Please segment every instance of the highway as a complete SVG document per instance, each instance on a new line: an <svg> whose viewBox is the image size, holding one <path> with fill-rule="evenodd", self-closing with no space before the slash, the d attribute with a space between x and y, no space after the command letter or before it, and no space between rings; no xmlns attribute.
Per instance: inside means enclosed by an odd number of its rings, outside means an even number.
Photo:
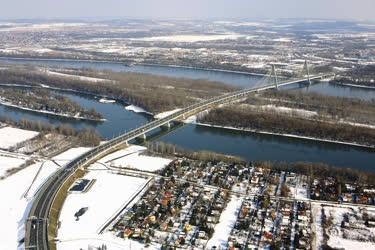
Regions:
<svg viewBox="0 0 375 250"><path fill-rule="evenodd" d="M125 144L134 139L142 136L151 131L164 125L168 124L172 121L184 119L190 116L218 105L233 102L242 99L251 93L263 91L301 82L312 80L319 80L334 76L331 74L325 74L289 81L279 83L278 85L272 84L260 87L256 87L245 89L215 97L189 106L162 119L152 121L144 125L132 130L101 145L96 147L73 160L64 167L55 172L42 186L38 191L33 200L32 203L25 229L25 249L41 249L46 250L50 249L48 234L48 228L50 212L55 198L60 189L63 185L78 169L107 154L112 150L120 146Z"/></svg>

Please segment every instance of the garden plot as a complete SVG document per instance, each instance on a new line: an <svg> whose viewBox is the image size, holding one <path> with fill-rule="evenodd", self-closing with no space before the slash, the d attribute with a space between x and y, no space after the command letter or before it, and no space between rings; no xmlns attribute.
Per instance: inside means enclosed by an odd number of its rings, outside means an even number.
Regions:
<svg viewBox="0 0 375 250"><path fill-rule="evenodd" d="M327 245L331 247L350 249L375 249L375 208L362 208L354 206L330 206L326 205L319 208L321 211L315 214L321 218L313 218L322 224L318 228L322 229L323 236L323 245Z"/></svg>

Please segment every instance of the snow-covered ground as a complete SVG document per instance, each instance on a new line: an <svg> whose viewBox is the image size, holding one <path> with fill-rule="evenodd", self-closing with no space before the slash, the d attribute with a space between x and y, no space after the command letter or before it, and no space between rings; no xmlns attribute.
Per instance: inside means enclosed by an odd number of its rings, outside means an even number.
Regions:
<svg viewBox="0 0 375 250"><path fill-rule="evenodd" d="M43 71L49 75L55 76L62 77L79 80L85 81L96 82L112 82L112 80L104 79L100 78L88 77L84 76L76 75L69 74L56 72L48 70L45 70Z"/></svg>
<svg viewBox="0 0 375 250"><path fill-rule="evenodd" d="M347 207L335 207L337 206L330 207L326 206L324 207L327 218L332 217L333 219L333 223L332 228L327 230L329 236L328 245L332 247L338 248L353 249L375 249L375 228L371 227L366 227L363 220L362 216L364 211L362 209ZM365 209L366 213L371 217L375 215L375 209ZM345 223L344 227L341 227L344 216L347 216L349 222ZM369 241L371 238L372 242Z"/></svg>
<svg viewBox="0 0 375 250"><path fill-rule="evenodd" d="M145 248L143 243L139 243L139 242L126 239L121 239L110 234L110 233L106 233L101 235L94 235L72 239L67 239L63 240L58 243L58 250L65 250L80 249L84 250L91 249L97 249L104 245L110 250L123 250L127 249L136 250L144 250L142 249L152 250L161 249L152 246Z"/></svg>
<svg viewBox="0 0 375 250"><path fill-rule="evenodd" d="M104 98L102 98L98 101L101 103L114 103L117 101L113 100Z"/></svg>
<svg viewBox="0 0 375 250"><path fill-rule="evenodd" d="M307 176L298 175L296 178L297 178L295 192L295 198L298 199L304 200L309 198L307 187L308 186L307 181Z"/></svg>
<svg viewBox="0 0 375 250"><path fill-rule="evenodd" d="M168 111L160 113L154 116L155 119L162 119L177 112L181 110L182 109L176 109L174 110Z"/></svg>
<svg viewBox="0 0 375 250"><path fill-rule="evenodd" d="M39 133L37 132L15 128L9 127L5 127L0 129L0 148L3 149L8 149L15 146L20 143L33 138L37 136Z"/></svg>
<svg viewBox="0 0 375 250"><path fill-rule="evenodd" d="M321 206L315 203L312 207L313 220L312 229L316 236L315 242L313 242L314 249L319 249L324 242L323 234L324 230L328 236L327 244L331 247L342 249L375 249L375 227L366 227L363 218L364 214L367 214L369 218L373 218L375 215L375 208L362 208L353 206L341 205L325 205ZM324 213L327 221L332 221L332 223L327 223L323 225L321 217L322 217L322 208L324 209ZM342 224L344 220L346 222ZM344 219L346 216L347 220Z"/></svg>
<svg viewBox="0 0 375 250"><path fill-rule="evenodd" d="M285 107L281 106L271 105L264 105L262 106L246 105L256 109L260 109L264 111L269 111L286 114L295 114L299 116L308 117L313 117L318 115L318 113L314 111L311 111L303 109L298 109Z"/></svg>
<svg viewBox="0 0 375 250"><path fill-rule="evenodd" d="M208 241L207 245L207 249L211 249L214 245L218 249L226 249L227 245L228 239L237 219L237 216L241 207L242 201L242 199L237 197L233 196L222 213L220 217L220 222L215 226L214 233L211 239Z"/></svg>
<svg viewBox="0 0 375 250"><path fill-rule="evenodd" d="M126 106L125 109L129 111L131 111L137 113L146 113L151 114L144 109L140 107L133 105L128 105L130 106Z"/></svg>
<svg viewBox="0 0 375 250"><path fill-rule="evenodd" d="M86 192L80 193L70 193L62 209L60 218L61 226L58 232L58 236L59 240L58 245L58 250L73 249L89 249L89 247L98 247L104 244L109 249L143 249L144 245L134 241L121 239L116 237L110 232L99 233L108 222L134 197L142 190L148 181L147 179L133 177L115 174L104 166L128 167L142 170L153 171L160 169L166 166L172 160L154 157L140 155L147 148L139 146L129 146L129 147L106 156L90 167L90 171L83 179L95 180L93 185ZM87 211L77 220L74 214L84 207L88 207ZM156 247L151 247L150 250Z"/></svg>
<svg viewBox="0 0 375 250"><path fill-rule="evenodd" d="M102 228L110 218L120 210L147 181L147 179L126 176L114 174L109 171L103 170L92 170L83 178L95 181L92 186L85 192L77 192L69 194L62 208L60 218L61 226L58 232L58 238L63 241L83 238L88 237L92 237L99 233ZM81 209L86 207L89 209L77 220L74 214Z"/></svg>
<svg viewBox="0 0 375 250"><path fill-rule="evenodd" d="M1 227L0 228L0 249L23 249L18 243L24 236L24 223L31 204L31 200L35 193L38 189L51 173L52 173L59 167L51 161L44 162L40 161L32 165L3 180L0 180L0 195L1 199L0 214ZM63 164L88 150L87 148L78 148L69 150L62 154L54 158L59 164Z"/></svg>
<svg viewBox="0 0 375 250"><path fill-rule="evenodd" d="M106 164L107 166L118 167L123 167L136 169L146 171L151 171L151 172L159 170L163 168L173 160L164 158L141 155L147 148L140 146L131 146L123 150L120 150L101 159L99 162Z"/></svg>
<svg viewBox="0 0 375 250"><path fill-rule="evenodd" d="M2 177L6 175L7 171L11 169L16 168L25 163L25 159L20 158L10 155L5 155L0 152L0 163L1 161L0 168L0 177Z"/></svg>

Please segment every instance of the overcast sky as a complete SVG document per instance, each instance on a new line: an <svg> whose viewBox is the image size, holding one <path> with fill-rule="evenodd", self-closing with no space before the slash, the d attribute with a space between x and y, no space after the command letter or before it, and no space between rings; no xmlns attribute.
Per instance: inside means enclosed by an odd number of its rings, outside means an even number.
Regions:
<svg viewBox="0 0 375 250"><path fill-rule="evenodd" d="M55 18L94 17L128 17L151 18L190 18L194 19L211 18L304 18L350 19L375 20L375 0L0 0L0 19L9 18Z"/></svg>

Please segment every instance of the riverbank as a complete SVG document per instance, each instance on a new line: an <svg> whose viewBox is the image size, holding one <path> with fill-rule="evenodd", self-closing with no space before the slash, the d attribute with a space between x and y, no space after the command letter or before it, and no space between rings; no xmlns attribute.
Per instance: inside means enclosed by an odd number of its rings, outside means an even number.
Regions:
<svg viewBox="0 0 375 250"><path fill-rule="evenodd" d="M25 107L17 105L7 102L3 101L0 97L0 105L19 109L27 111L39 113L56 116L74 119L80 120L84 120L100 122L104 122L107 120L103 118L99 119L96 119L90 118L79 116L81 115L76 115L74 116L62 113L57 113L50 111L42 110L38 110Z"/></svg>
<svg viewBox="0 0 375 250"><path fill-rule="evenodd" d="M352 84L333 82L335 81L331 82L329 82L340 86L352 87L357 88L359 88L373 90L375 90L375 86L368 86L364 85ZM375 96L374 97L375 99Z"/></svg>
<svg viewBox="0 0 375 250"><path fill-rule="evenodd" d="M230 70L211 68L206 68L190 66L178 65L168 64L146 63L139 63L129 64L128 62L122 61L103 60L95 59L79 59L71 58L73 59L61 58L51 58L29 57L8 57L0 56L0 60L19 60L17 61L26 60L45 61L70 62L68 61L75 62L82 62L105 63L111 63L115 64L124 65L124 67L131 67L135 65L146 66L154 66L161 67L178 68L189 69L207 71L230 73L242 75L260 76L263 77L267 75L265 74L250 72L242 71Z"/></svg>
<svg viewBox="0 0 375 250"><path fill-rule="evenodd" d="M169 77L138 73L107 71L99 71L91 72L90 78L104 78L112 81L113 83L85 81L81 79L73 79L64 77L57 75L51 75L43 72L37 67L31 70L21 66L9 69L0 71L0 81L10 84L23 84L32 85L73 90L83 93L89 92L95 95L100 96L115 100L121 100L140 107L152 113L163 112L163 111L178 107L182 108L201 100L231 92L240 89L236 87L227 85L223 83L198 79L193 79ZM83 73L77 70L77 74Z"/></svg>
<svg viewBox="0 0 375 250"><path fill-rule="evenodd" d="M338 144L352 146L363 148L371 149L375 149L375 146L364 145L362 144L354 143L339 141L323 139L314 137L302 136L297 135L280 133L264 131L252 129L244 128L239 128L227 126L216 125L198 122L193 122L190 124L195 124L195 125L222 129L240 131L254 133L258 134L271 135L300 139L312 141L324 142Z"/></svg>
<svg viewBox="0 0 375 250"><path fill-rule="evenodd" d="M331 142L345 143L349 145L366 147L370 148L374 148L375 144L375 129L363 127L324 120L320 120L319 117L312 119L308 117L302 117L292 113L285 113L278 111L255 110L245 106L232 105L213 109L203 116L199 116L198 123L208 124L223 127L236 128L243 131L269 133L273 134L297 137L307 139L319 139L320 141Z"/></svg>

